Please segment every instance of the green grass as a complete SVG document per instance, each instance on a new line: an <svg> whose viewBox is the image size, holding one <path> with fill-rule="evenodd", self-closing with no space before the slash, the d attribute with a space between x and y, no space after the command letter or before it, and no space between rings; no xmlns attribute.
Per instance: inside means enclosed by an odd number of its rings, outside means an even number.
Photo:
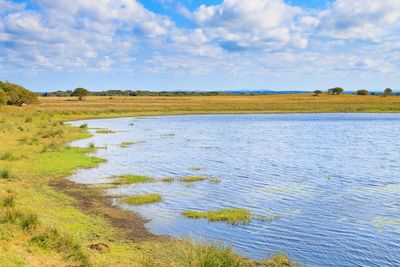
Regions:
<svg viewBox="0 0 400 267"><path fill-rule="evenodd" d="M169 183L174 181L174 178L168 177L164 178L158 179L156 181L162 182L166 182Z"/></svg>
<svg viewBox="0 0 400 267"><path fill-rule="evenodd" d="M0 155L0 160L10 161L19 160L21 157L16 156L13 152L9 151L8 151L4 152L4 153Z"/></svg>
<svg viewBox="0 0 400 267"><path fill-rule="evenodd" d="M145 141L136 141L134 142L122 142L120 145L120 147L127 147L134 144L139 144L147 142Z"/></svg>
<svg viewBox="0 0 400 267"><path fill-rule="evenodd" d="M0 202L0 206L3 207L14 207L15 203L15 201L16 195L14 194L7 193L6 195L2 196L1 195Z"/></svg>
<svg viewBox="0 0 400 267"><path fill-rule="evenodd" d="M187 177L183 177L179 178L179 181L184 182L191 182L202 181L207 179L206 177L198 176L191 176Z"/></svg>
<svg viewBox="0 0 400 267"><path fill-rule="evenodd" d="M31 244L39 247L45 250L54 250L58 252L63 254L65 260L70 261L76 262L80 262L82 266L90 266L89 256L85 253L81 246L71 238L69 236L61 234L57 229L49 229L33 237L30 241Z"/></svg>
<svg viewBox="0 0 400 267"><path fill-rule="evenodd" d="M10 179L11 177L11 171L8 169L6 168L0 171L0 178L5 179Z"/></svg>
<svg viewBox="0 0 400 267"><path fill-rule="evenodd" d="M249 223L252 219L253 213L247 210L239 208L240 209L225 209L214 211L207 211L203 212L195 211L183 211L181 214L189 218L195 219L204 218L208 219L208 221L224 221L233 224Z"/></svg>
<svg viewBox="0 0 400 267"><path fill-rule="evenodd" d="M120 203L132 205L141 205L154 203L158 202L163 201L163 199L161 195L157 194L145 194L143 195L137 195L128 197L120 200Z"/></svg>
<svg viewBox="0 0 400 267"><path fill-rule="evenodd" d="M154 180L155 179L145 176L136 175L132 175L128 174L130 175L113 176L109 178L114 178L118 179L110 184L117 185L122 185L138 183L142 183L153 182Z"/></svg>
<svg viewBox="0 0 400 267"><path fill-rule="evenodd" d="M115 133L115 131L107 130L97 130L96 133L107 134L111 133Z"/></svg>
<svg viewBox="0 0 400 267"><path fill-rule="evenodd" d="M193 167L188 170L197 171L203 170L206 168L198 167Z"/></svg>

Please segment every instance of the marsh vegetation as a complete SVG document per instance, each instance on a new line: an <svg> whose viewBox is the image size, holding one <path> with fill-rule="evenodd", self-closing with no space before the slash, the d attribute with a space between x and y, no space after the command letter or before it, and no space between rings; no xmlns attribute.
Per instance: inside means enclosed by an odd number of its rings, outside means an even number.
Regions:
<svg viewBox="0 0 400 267"><path fill-rule="evenodd" d="M240 208L236 209L226 209L211 211L206 211L202 212L198 211L183 211L182 214L183 215L189 218L195 219L204 218L211 222L214 221L224 221L233 224L243 224L248 223L252 220L253 213L247 210Z"/></svg>
<svg viewBox="0 0 400 267"><path fill-rule="evenodd" d="M139 205L151 204L154 203L159 202L163 200L162 196L160 194L156 194L150 193L149 194L137 195L127 197L120 200L120 203L138 206Z"/></svg>

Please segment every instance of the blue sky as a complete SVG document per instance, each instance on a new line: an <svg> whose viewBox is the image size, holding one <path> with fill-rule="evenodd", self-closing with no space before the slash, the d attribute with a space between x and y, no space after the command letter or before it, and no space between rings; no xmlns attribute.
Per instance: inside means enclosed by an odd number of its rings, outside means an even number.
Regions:
<svg viewBox="0 0 400 267"><path fill-rule="evenodd" d="M341 86L348 90L366 89L377 91L389 87L400 90L400 0L209 0L205 1L185 0L30 0L0 0L0 80L8 80L36 91L64 90L83 87L94 91L112 89L153 90L313 90Z"/></svg>

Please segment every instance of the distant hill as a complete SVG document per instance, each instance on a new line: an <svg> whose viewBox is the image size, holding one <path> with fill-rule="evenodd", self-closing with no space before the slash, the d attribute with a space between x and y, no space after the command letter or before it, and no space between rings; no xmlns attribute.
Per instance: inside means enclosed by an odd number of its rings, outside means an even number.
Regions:
<svg viewBox="0 0 400 267"><path fill-rule="evenodd" d="M229 94L251 94L264 95L283 94L290 94L309 93L313 93L310 91L282 91L264 90L242 90L238 91L222 91Z"/></svg>

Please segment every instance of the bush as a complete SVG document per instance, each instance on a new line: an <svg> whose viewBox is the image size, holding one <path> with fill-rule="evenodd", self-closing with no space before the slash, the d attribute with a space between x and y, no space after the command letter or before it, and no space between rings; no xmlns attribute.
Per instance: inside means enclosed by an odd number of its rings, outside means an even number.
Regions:
<svg viewBox="0 0 400 267"><path fill-rule="evenodd" d="M23 104L36 104L40 103L35 93L32 92L19 85L10 83L8 81L4 82L0 82L0 87L4 93L6 93L7 97L6 100L7 104L12 105L16 105L20 106ZM0 102L5 100L3 99L5 98L1 96L2 93L0 93L0 100L1 98Z"/></svg>
<svg viewBox="0 0 400 267"><path fill-rule="evenodd" d="M7 104L7 103L9 99L8 95L6 94L2 88L0 88L0 105L4 105Z"/></svg>
<svg viewBox="0 0 400 267"><path fill-rule="evenodd" d="M362 89L360 90L359 90L355 93L358 95L368 95L368 90Z"/></svg>
<svg viewBox="0 0 400 267"><path fill-rule="evenodd" d="M316 96L323 93L322 92L321 90L316 90L315 89L314 94Z"/></svg>

